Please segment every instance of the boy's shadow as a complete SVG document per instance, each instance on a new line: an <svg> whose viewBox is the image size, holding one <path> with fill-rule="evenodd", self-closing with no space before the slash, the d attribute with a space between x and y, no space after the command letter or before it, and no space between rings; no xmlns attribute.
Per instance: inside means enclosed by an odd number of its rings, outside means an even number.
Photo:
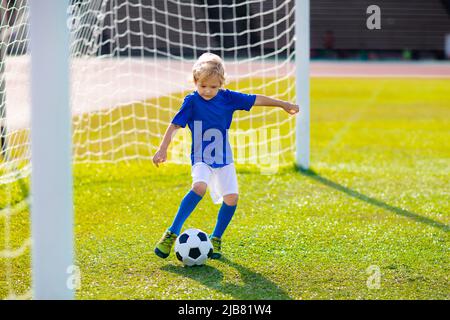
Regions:
<svg viewBox="0 0 450 320"><path fill-rule="evenodd" d="M358 192L326 178L317 173L313 169L305 170L297 167L293 168L300 174L307 177L312 179L324 185L334 189L354 198L386 210L398 215L405 217L417 222L434 227L448 233L450 229L450 226L446 224L418 214L386 203L382 201L377 199Z"/></svg>
<svg viewBox="0 0 450 320"><path fill-rule="evenodd" d="M224 277L222 272L216 268L209 265L205 265L192 267L184 267L180 265L165 265L160 269L166 271L190 278L202 284L203 285L231 296L235 299L240 300L292 300L292 298L283 290L274 283L260 274L252 271L245 267L226 258L222 257L218 261L227 265L235 269L240 273L241 280L245 284L237 284L222 281Z"/></svg>

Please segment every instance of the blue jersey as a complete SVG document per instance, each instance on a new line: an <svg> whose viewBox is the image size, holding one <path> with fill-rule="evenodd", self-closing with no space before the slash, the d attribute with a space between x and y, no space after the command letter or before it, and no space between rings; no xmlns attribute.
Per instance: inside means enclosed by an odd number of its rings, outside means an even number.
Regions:
<svg viewBox="0 0 450 320"><path fill-rule="evenodd" d="M243 110L250 111L256 99L256 95L250 94L246 94L230 90L222 90L221 88L216 96L209 100L205 100L196 91L186 96L180 109L172 120L173 124L178 125L184 128L187 124L191 132L192 137L191 156L191 161L192 165L198 162L203 162L214 168L222 167L233 162L233 158L228 136L228 130L231 124L234 111L239 110Z"/></svg>

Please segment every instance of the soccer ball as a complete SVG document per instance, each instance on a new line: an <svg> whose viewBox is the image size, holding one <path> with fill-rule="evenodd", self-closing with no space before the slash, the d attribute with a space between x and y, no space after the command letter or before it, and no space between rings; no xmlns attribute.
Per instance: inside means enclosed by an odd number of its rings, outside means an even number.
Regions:
<svg viewBox="0 0 450 320"><path fill-rule="evenodd" d="M198 265L202 265L206 262L207 258L211 256L213 252L213 247L211 242L206 233L198 229L192 229L187 230L180 234L176 240L175 247L175 253L177 257L184 265L189 266Z"/></svg>

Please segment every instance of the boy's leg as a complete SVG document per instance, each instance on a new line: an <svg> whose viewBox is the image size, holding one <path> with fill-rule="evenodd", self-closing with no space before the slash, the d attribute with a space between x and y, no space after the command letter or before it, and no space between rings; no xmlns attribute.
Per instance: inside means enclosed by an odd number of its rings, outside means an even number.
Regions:
<svg viewBox="0 0 450 320"><path fill-rule="evenodd" d="M182 200L177 213L171 225L168 230L175 234L179 235L183 224L192 212L203 197L204 193L198 193L201 187L197 187L189 191ZM206 190L206 183L204 187Z"/></svg>
<svg viewBox="0 0 450 320"><path fill-rule="evenodd" d="M195 192L195 189L188 192L182 200L177 213L172 224L164 234L160 240L157 244L154 250L155 254L160 257L165 258L169 256L172 247L178 235L180 234L181 228L185 221L189 216L203 197L203 195L200 195Z"/></svg>
<svg viewBox="0 0 450 320"><path fill-rule="evenodd" d="M221 257L221 240L222 236L229 224L237 208L238 194L238 188L236 171L234 165L235 164L230 164L215 171L216 176L220 193L223 195L223 202L219 210L216 225L212 234L211 235L211 240L214 247L214 251L212 257L213 259L217 259Z"/></svg>
<svg viewBox="0 0 450 320"><path fill-rule="evenodd" d="M196 166L194 165L192 169L192 174L193 178L192 189L186 194L181 203L172 224L157 244L154 251L159 257L166 258L170 253L170 251L176 239L179 234L184 223L200 201L206 191L207 183L209 180L210 173L207 168L201 165Z"/></svg>
<svg viewBox="0 0 450 320"><path fill-rule="evenodd" d="M238 195L236 194L231 194L224 196L224 200L219 210L216 225L212 234L212 236L217 238L221 238L223 234L230 222L235 212L237 207L237 203Z"/></svg>
<svg viewBox="0 0 450 320"><path fill-rule="evenodd" d="M192 167L191 175L193 180L192 185L192 189L185 197L181 202L180 207L174 220L169 230L179 235L183 224L190 214L195 208L199 201L201 200L205 193L209 182L212 171L206 164L202 163L195 163Z"/></svg>

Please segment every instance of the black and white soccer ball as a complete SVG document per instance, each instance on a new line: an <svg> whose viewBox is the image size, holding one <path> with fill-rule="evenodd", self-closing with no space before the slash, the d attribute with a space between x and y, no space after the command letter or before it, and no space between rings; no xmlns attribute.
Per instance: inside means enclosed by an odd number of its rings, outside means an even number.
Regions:
<svg viewBox="0 0 450 320"><path fill-rule="evenodd" d="M211 242L209 238L206 233L198 229L191 228L187 230L180 234L176 240L175 247L175 253L178 259L186 266L201 265L205 264L206 260L212 255L213 251L213 247Z"/></svg>

